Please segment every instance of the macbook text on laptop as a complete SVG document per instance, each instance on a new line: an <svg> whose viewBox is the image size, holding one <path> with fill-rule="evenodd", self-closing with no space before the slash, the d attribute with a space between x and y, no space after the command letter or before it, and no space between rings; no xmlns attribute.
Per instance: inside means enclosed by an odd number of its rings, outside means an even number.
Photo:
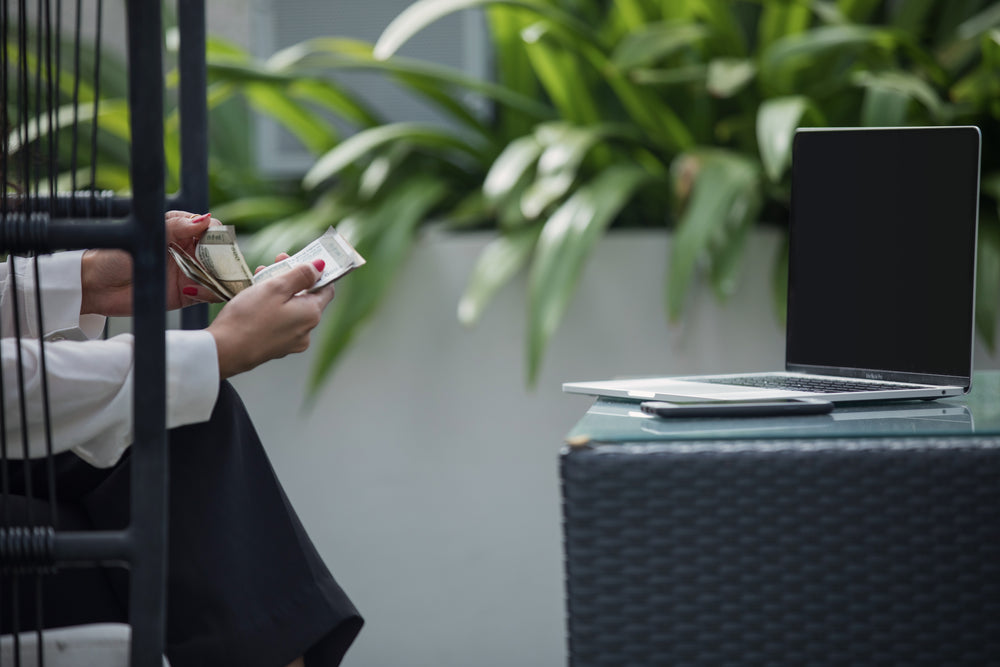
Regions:
<svg viewBox="0 0 1000 667"><path fill-rule="evenodd" d="M818 397L837 402L943 397L964 394L971 387L981 135L977 127L848 128L799 129L793 138L785 371L563 383L565 392L643 400L699 399L752 400L785 397Z"/></svg>

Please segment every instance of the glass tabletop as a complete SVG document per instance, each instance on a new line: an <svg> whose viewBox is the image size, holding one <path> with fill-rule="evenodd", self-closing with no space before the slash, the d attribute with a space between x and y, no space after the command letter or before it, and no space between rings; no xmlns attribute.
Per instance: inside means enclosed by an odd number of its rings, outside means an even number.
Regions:
<svg viewBox="0 0 1000 667"><path fill-rule="evenodd" d="M565 438L569 444L657 441L662 440L699 440L852 437L974 435L1000 435L1000 371L984 371L975 373L971 391L962 397L926 401L887 402L858 405L840 404L829 414L805 416L717 418L662 418L648 415L640 411L638 402L598 399Z"/></svg>

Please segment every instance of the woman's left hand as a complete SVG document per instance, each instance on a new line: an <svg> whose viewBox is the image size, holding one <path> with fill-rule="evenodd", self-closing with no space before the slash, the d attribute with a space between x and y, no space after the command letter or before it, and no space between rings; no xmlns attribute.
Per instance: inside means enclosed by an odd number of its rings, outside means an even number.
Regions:
<svg viewBox="0 0 1000 667"><path fill-rule="evenodd" d="M132 256L123 250L93 249L84 252L81 271L82 291L81 314L91 313L109 316L126 316L132 313L133 298L132 283ZM177 245L193 256L198 239L209 226L221 224L207 214L201 215L178 211L168 211L165 217L167 243ZM174 309L200 302L218 300L212 293L186 277L170 256L167 256L166 308Z"/></svg>

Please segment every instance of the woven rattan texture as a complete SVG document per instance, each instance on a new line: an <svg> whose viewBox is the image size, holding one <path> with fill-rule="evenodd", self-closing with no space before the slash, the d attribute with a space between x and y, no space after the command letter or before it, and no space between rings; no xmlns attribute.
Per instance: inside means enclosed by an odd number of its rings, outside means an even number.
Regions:
<svg viewBox="0 0 1000 667"><path fill-rule="evenodd" d="M949 441L822 443L703 444L695 447L605 447L568 450L561 456L570 663L573 667L648 665L1000 665L1000 441Z"/></svg>

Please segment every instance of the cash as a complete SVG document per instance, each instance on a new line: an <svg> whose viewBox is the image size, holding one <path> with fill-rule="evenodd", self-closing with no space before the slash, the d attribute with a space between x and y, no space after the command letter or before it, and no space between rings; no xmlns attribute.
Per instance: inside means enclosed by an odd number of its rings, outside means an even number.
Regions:
<svg viewBox="0 0 1000 667"><path fill-rule="evenodd" d="M175 244L170 244L168 250L183 273L192 280L202 285L222 300L227 301L246 288L287 272L300 264L322 259L325 265L321 275L309 290L316 290L343 276L367 262L332 226L326 232L293 256L263 269L255 275L251 272L237 243L235 228L231 226L214 226L208 228L197 244L193 256Z"/></svg>

